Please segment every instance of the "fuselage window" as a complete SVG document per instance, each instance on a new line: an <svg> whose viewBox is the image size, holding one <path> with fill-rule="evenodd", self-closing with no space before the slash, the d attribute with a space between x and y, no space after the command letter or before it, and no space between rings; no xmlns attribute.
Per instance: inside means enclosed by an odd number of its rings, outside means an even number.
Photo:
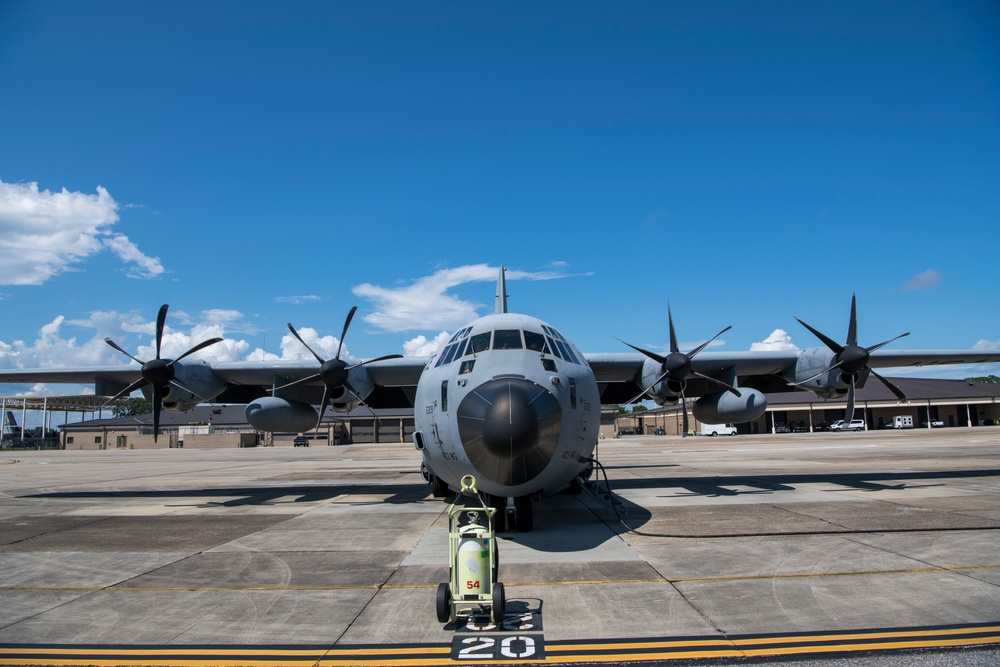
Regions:
<svg viewBox="0 0 1000 667"><path fill-rule="evenodd" d="M493 349L497 350L522 349L521 335L519 330L498 330L494 332Z"/></svg>
<svg viewBox="0 0 1000 667"><path fill-rule="evenodd" d="M524 333L525 345L526 349L538 352L545 352L545 339L543 335L535 332L525 331Z"/></svg>
<svg viewBox="0 0 1000 667"><path fill-rule="evenodd" d="M572 377L568 378L570 390L570 403L572 409L576 409L577 405L577 390L575 378Z"/></svg>
<svg viewBox="0 0 1000 667"><path fill-rule="evenodd" d="M441 406L442 412L447 412L448 406L448 381L446 380L441 382Z"/></svg>
<svg viewBox="0 0 1000 667"><path fill-rule="evenodd" d="M484 333L477 334L472 337L469 352L476 354L489 350L491 338L491 332L486 332Z"/></svg>

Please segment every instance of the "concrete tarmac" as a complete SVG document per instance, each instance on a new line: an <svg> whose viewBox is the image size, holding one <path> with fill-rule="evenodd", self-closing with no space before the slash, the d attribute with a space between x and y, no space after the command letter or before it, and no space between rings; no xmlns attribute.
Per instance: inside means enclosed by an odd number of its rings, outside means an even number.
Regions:
<svg viewBox="0 0 1000 667"><path fill-rule="evenodd" d="M439 623L434 612L436 587L448 579L447 503L431 497L418 472L420 456L409 444L224 450L0 452L0 664L427 665L473 662L605 663L704 659L726 661L760 658L945 648L979 652L1000 646L1000 427L927 430L722 437L630 437L600 442L599 453L622 517L598 493L547 497L536 503L534 532L500 534L500 580L506 585L508 622L499 627Z"/></svg>

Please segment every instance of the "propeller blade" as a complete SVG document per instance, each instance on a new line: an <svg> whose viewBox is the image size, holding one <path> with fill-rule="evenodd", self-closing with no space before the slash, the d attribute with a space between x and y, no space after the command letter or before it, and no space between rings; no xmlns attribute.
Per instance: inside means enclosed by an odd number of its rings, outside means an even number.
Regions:
<svg viewBox="0 0 1000 667"><path fill-rule="evenodd" d="M672 319L672 312L668 303L668 317L670 341L670 350L671 354L679 352L678 343Z"/></svg>
<svg viewBox="0 0 1000 667"><path fill-rule="evenodd" d="M616 337L614 338L629 347L641 353L651 359L661 364L665 363L666 357L657 354L639 347L633 345Z"/></svg>
<svg viewBox="0 0 1000 667"><path fill-rule="evenodd" d="M686 398L684 391L682 389L681 394L681 404L683 416L682 415L683 432L682 437L687 437L689 429L689 423L687 407Z"/></svg>
<svg viewBox="0 0 1000 667"><path fill-rule="evenodd" d="M324 391L321 402L321 407L315 429L315 434L316 432L318 438L318 433L329 399L329 387L324 386Z"/></svg>
<svg viewBox="0 0 1000 667"><path fill-rule="evenodd" d="M372 417L378 426L381 427L381 422L373 408L366 403L353 389L349 384L345 383L345 386L348 392L357 400L358 404L368 409Z"/></svg>
<svg viewBox="0 0 1000 667"><path fill-rule="evenodd" d="M156 443L159 430L160 413L162 405L162 399L163 395L162 390L159 386L153 384L153 409L154 443Z"/></svg>
<svg viewBox="0 0 1000 667"><path fill-rule="evenodd" d="M842 361L837 361L836 363L829 367L823 370L811 377L805 380L799 382L793 383L789 383L790 386L798 386L809 382L841 366Z"/></svg>
<svg viewBox="0 0 1000 667"><path fill-rule="evenodd" d="M651 389L669 375L669 371L666 371L659 376L652 384L647 387L640 393L628 401L627 400L626 404L630 404L635 402L644 396Z"/></svg>
<svg viewBox="0 0 1000 667"><path fill-rule="evenodd" d="M901 401L906 401L907 399L904 393L894 384L884 377L877 373L873 370L869 369L872 375L880 381Z"/></svg>
<svg viewBox="0 0 1000 667"><path fill-rule="evenodd" d="M161 344L165 321L168 308L168 304L163 304L159 310L156 323L155 339L156 341L156 359L159 359L161 355Z"/></svg>
<svg viewBox="0 0 1000 667"><path fill-rule="evenodd" d="M186 357L205 348L220 342L224 339L220 337L216 337L202 342L194 346L178 357L169 362L168 366L171 366Z"/></svg>
<svg viewBox="0 0 1000 667"><path fill-rule="evenodd" d="M206 397L201 396L182 383L176 380L169 380L169 384L182 390L188 392L203 402L207 401Z"/></svg>
<svg viewBox="0 0 1000 667"><path fill-rule="evenodd" d="M854 376L851 376L851 382L848 390L846 419L849 424L853 419L855 411L855 393L856 389Z"/></svg>
<svg viewBox="0 0 1000 667"><path fill-rule="evenodd" d="M857 328L856 305L856 294L852 294L852 301L848 332L846 346L857 346Z"/></svg>
<svg viewBox="0 0 1000 667"><path fill-rule="evenodd" d="M150 383L143 378L140 378L111 398L104 405L106 406L112 402L123 396L126 396L138 389Z"/></svg>
<svg viewBox="0 0 1000 667"><path fill-rule="evenodd" d="M351 322L357 310L357 306L353 306L350 310L345 320L340 339L339 339L337 352L335 358L339 360L342 349L344 339Z"/></svg>
<svg viewBox="0 0 1000 667"><path fill-rule="evenodd" d="M839 344L812 327L800 319L796 317L794 318L818 338L832 351L837 354L841 353L844 348Z"/></svg>
<svg viewBox="0 0 1000 667"><path fill-rule="evenodd" d="M707 341L703 343L692 351L687 354L688 358L690 359L697 355L701 351L716 339L724 333L731 329L733 326L727 326L727 327Z"/></svg>
<svg viewBox="0 0 1000 667"><path fill-rule="evenodd" d="M303 378L281 386L272 388L267 390L273 393L282 389L300 384L303 384L314 381L320 378L320 374L316 374Z"/></svg>
<svg viewBox="0 0 1000 667"><path fill-rule="evenodd" d="M726 383L715 378L692 371L692 374L698 377L713 383L722 387L737 397L741 397L743 395L736 388Z"/></svg>
<svg viewBox="0 0 1000 667"><path fill-rule="evenodd" d="M313 350L309 347L297 332L291 323L287 323L287 327L293 335L318 361L321 364L325 363L325 360L321 357Z"/></svg>
<svg viewBox="0 0 1000 667"><path fill-rule="evenodd" d="M879 349L900 338L910 335L910 332L906 332L884 342L877 345L866 348L866 352L870 353Z"/></svg>
<svg viewBox="0 0 1000 667"><path fill-rule="evenodd" d="M359 363L352 366L346 367L345 370L349 371L354 368L377 362L386 360L399 358L403 358L403 354L391 354L376 358L363 361Z"/></svg>
<svg viewBox="0 0 1000 667"><path fill-rule="evenodd" d="M109 338L105 337L105 342L114 349L123 354L127 356L141 365L145 363L132 355L126 351Z"/></svg>

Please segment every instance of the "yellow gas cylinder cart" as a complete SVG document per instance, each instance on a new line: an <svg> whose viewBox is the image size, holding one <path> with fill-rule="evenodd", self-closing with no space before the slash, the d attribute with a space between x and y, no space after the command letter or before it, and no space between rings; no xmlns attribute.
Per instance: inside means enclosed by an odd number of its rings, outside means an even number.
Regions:
<svg viewBox="0 0 1000 667"><path fill-rule="evenodd" d="M443 623L456 621L461 617L469 618L488 615L492 623L499 624L504 620L505 595L503 583L497 581L499 559L493 524L495 509L487 506L476 490L474 476L468 475L461 480L461 490L448 510L449 531L450 583L440 583L437 592L436 608L438 620ZM458 504L462 498L471 499L470 504Z"/></svg>

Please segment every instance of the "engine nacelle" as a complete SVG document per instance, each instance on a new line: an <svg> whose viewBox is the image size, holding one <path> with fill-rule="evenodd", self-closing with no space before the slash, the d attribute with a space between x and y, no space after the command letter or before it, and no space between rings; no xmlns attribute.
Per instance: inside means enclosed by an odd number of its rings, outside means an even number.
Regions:
<svg viewBox="0 0 1000 667"><path fill-rule="evenodd" d="M187 412L202 403L210 401L223 392L227 385L214 374L209 364L200 360L188 360L174 364L174 379L177 384L170 384L168 392L164 395L161 404L163 409L173 412ZM152 389L149 385L141 390L147 400L152 401ZM182 385L188 389L180 388L178 384Z"/></svg>
<svg viewBox="0 0 1000 667"><path fill-rule="evenodd" d="M730 392L724 391L703 396L694 403L693 414L698 421L709 424L732 423L738 423L756 420L765 412L767 405L767 400L763 393L754 389L739 387L740 397L735 396Z"/></svg>
<svg viewBox="0 0 1000 667"><path fill-rule="evenodd" d="M311 429L316 426L318 415L315 409L309 404L276 397L262 397L248 404L245 410L247 421L258 430L273 432L295 432L300 433Z"/></svg>

